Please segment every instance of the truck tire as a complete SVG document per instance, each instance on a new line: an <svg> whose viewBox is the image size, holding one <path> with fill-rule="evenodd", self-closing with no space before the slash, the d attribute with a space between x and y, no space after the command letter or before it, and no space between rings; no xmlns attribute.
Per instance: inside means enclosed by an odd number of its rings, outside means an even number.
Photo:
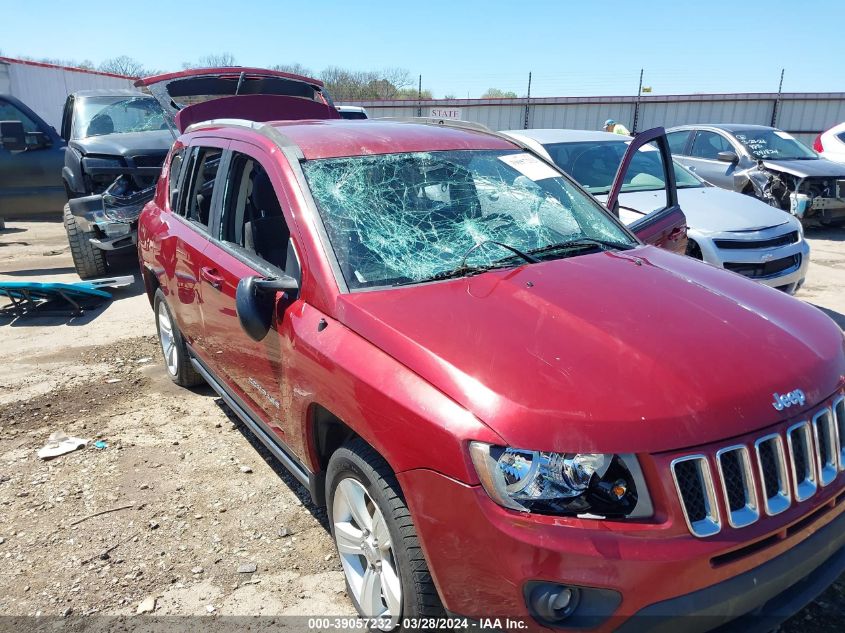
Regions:
<svg viewBox="0 0 845 633"><path fill-rule="evenodd" d="M81 279L90 279L105 275L107 271L107 265L104 251L93 246L89 240L96 235L91 231L85 231L81 229L66 203L63 212L65 229L67 234L74 266Z"/></svg>
<svg viewBox="0 0 845 633"><path fill-rule="evenodd" d="M326 493L330 528L342 565L349 597L360 614L365 617L379 617L382 630L400 629L404 619L443 617L445 613L422 551L412 519L396 477L386 461L371 447L359 438L346 443L331 455L327 470Z"/></svg>
<svg viewBox="0 0 845 633"><path fill-rule="evenodd" d="M187 347L169 308L164 294L160 288L155 292L153 305L155 313L157 331L167 373L173 382L182 387L194 387L204 383L203 377L196 371L191 363Z"/></svg>

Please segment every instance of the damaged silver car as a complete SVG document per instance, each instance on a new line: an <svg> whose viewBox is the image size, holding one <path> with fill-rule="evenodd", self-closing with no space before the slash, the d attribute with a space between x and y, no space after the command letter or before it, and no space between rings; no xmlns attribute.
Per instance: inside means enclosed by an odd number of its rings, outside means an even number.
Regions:
<svg viewBox="0 0 845 633"><path fill-rule="evenodd" d="M772 206L790 213L803 221L805 225L845 223L845 166L822 158L788 133L772 127L740 124L678 126L669 130L667 134L673 156L681 163L702 178L714 185L754 196Z"/></svg>
<svg viewBox="0 0 845 633"><path fill-rule="evenodd" d="M278 71L238 67L187 70L140 79L135 84L140 90L85 91L71 95L65 106L62 134L69 142L63 172L63 179L69 201L64 210L64 220L75 268L82 279L105 275L107 268L106 252L135 247L137 239L137 220L143 207L152 199L165 156L179 133L190 124L203 120L231 116L236 109L242 116L259 121L312 117L314 108L329 108L334 117L339 117L330 98L318 80ZM279 99L257 103L256 95L273 95Z"/></svg>

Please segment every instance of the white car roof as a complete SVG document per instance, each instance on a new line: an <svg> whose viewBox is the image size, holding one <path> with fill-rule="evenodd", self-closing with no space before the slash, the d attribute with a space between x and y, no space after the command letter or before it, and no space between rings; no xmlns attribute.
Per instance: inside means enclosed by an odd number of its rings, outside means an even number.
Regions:
<svg viewBox="0 0 845 633"><path fill-rule="evenodd" d="M632 137L609 132L594 130L556 129L529 129L525 130L503 130L501 133L517 137L522 137L534 140L542 144L568 142L615 140L628 140Z"/></svg>

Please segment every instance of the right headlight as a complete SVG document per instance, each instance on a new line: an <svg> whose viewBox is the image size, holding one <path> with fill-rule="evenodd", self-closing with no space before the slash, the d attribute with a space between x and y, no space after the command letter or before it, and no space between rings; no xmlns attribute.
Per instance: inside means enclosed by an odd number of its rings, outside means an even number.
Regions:
<svg viewBox="0 0 845 633"><path fill-rule="evenodd" d="M651 513L650 503L641 503L647 496L639 467L633 455L585 453L562 453L538 451L496 446L480 442L470 442L470 453L482 485L490 497L502 506L525 512L559 515L576 515L587 514L605 517L625 517L633 515L644 516Z"/></svg>

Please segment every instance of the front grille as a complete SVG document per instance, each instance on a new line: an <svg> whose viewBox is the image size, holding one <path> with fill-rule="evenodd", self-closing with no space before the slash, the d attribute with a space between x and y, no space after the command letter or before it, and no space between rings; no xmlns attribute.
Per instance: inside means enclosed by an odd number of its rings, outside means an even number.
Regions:
<svg viewBox="0 0 845 633"><path fill-rule="evenodd" d="M796 243L800 240L798 231L793 231L777 237L764 240L742 240L724 239L714 240L715 247L722 249L759 249L779 247Z"/></svg>
<svg viewBox="0 0 845 633"><path fill-rule="evenodd" d="M158 153L136 155L132 157L136 167L155 167L160 168L162 165L166 156L166 151Z"/></svg>
<svg viewBox="0 0 845 633"><path fill-rule="evenodd" d="M798 268L801 263L801 254L795 254L790 256L763 263L748 263L724 262L724 268L751 278L767 278L792 268Z"/></svg>
<svg viewBox="0 0 845 633"><path fill-rule="evenodd" d="M719 449L711 456L700 454L679 457L673 460L670 467L686 522L692 535L706 538L722 530L721 513L726 513L727 523L734 528L741 528L756 522L764 510L767 516L773 516L785 511L795 502L802 502L813 496L819 488L830 485L845 468L845 396L838 396L831 406L817 411L810 421L805 420L792 425L785 431L770 433L755 440L753 446L737 444ZM722 511L717 499L716 489L722 499ZM715 473L711 469L711 463L715 465Z"/></svg>

